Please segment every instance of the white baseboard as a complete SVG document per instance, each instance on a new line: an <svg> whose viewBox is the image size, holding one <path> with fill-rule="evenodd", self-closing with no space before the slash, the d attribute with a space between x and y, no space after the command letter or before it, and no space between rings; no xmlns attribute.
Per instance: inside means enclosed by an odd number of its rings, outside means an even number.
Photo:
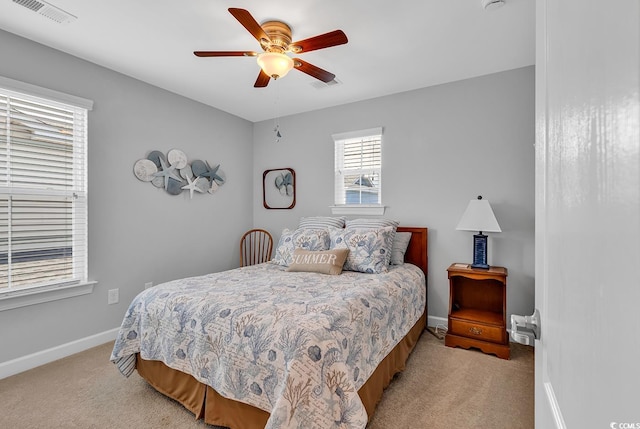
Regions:
<svg viewBox="0 0 640 429"><path fill-rule="evenodd" d="M435 327L439 325L442 325L446 327L448 326L448 320L447 318L432 316L428 316L427 321L427 326Z"/></svg>
<svg viewBox="0 0 640 429"><path fill-rule="evenodd" d="M0 380L7 377L14 375L45 364L86 350L103 344L107 342L115 340L119 327L111 330L80 339L48 349L8 361L0 363Z"/></svg>

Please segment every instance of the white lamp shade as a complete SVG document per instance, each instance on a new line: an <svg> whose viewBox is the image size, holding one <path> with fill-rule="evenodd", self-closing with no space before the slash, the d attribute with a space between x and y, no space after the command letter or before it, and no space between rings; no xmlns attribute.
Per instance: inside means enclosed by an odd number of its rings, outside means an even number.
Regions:
<svg viewBox="0 0 640 429"><path fill-rule="evenodd" d="M458 230L490 232L501 232L501 229L492 210L488 200L480 199L472 199L469 203L465 211L456 228Z"/></svg>
<svg viewBox="0 0 640 429"><path fill-rule="evenodd" d="M293 60L287 55L275 52L265 52L258 55L257 62L265 74L275 79L282 78L293 68L294 64Z"/></svg>

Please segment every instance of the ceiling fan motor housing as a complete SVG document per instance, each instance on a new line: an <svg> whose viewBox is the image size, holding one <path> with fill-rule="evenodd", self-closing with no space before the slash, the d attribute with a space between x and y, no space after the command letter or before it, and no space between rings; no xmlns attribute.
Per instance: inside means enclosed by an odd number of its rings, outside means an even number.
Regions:
<svg viewBox="0 0 640 429"><path fill-rule="evenodd" d="M291 28L286 24L280 21L265 21L261 26L265 33L269 36L270 40L266 40L262 39L260 42L263 48L267 52L274 52L283 53L287 51L292 41L291 34Z"/></svg>

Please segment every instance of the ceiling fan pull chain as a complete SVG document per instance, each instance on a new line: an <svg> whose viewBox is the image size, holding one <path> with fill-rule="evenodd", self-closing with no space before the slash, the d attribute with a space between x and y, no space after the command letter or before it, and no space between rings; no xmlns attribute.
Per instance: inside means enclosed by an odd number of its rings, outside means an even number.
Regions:
<svg viewBox="0 0 640 429"><path fill-rule="evenodd" d="M276 139L276 143L279 143L282 136L280 130L279 115L278 98L279 100L278 87L280 85L274 85L274 111L276 114L274 121L275 126L274 127L274 131Z"/></svg>

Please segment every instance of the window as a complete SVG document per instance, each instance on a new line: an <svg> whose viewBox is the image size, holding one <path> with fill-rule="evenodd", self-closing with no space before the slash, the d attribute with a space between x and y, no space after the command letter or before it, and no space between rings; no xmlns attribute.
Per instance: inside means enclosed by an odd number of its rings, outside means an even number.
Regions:
<svg viewBox="0 0 640 429"><path fill-rule="evenodd" d="M363 213L364 210L375 210L371 214L380 214L379 209L383 210L381 196L382 170L382 128L376 128L365 130L333 135L335 146L335 181L333 214Z"/></svg>
<svg viewBox="0 0 640 429"><path fill-rule="evenodd" d="M0 297L19 291L49 290L56 288L87 283L87 114L92 102L80 99L84 107L65 103L13 90L15 87L32 89L36 87L2 78L0 82ZM43 92L70 99L74 97L39 88Z"/></svg>

